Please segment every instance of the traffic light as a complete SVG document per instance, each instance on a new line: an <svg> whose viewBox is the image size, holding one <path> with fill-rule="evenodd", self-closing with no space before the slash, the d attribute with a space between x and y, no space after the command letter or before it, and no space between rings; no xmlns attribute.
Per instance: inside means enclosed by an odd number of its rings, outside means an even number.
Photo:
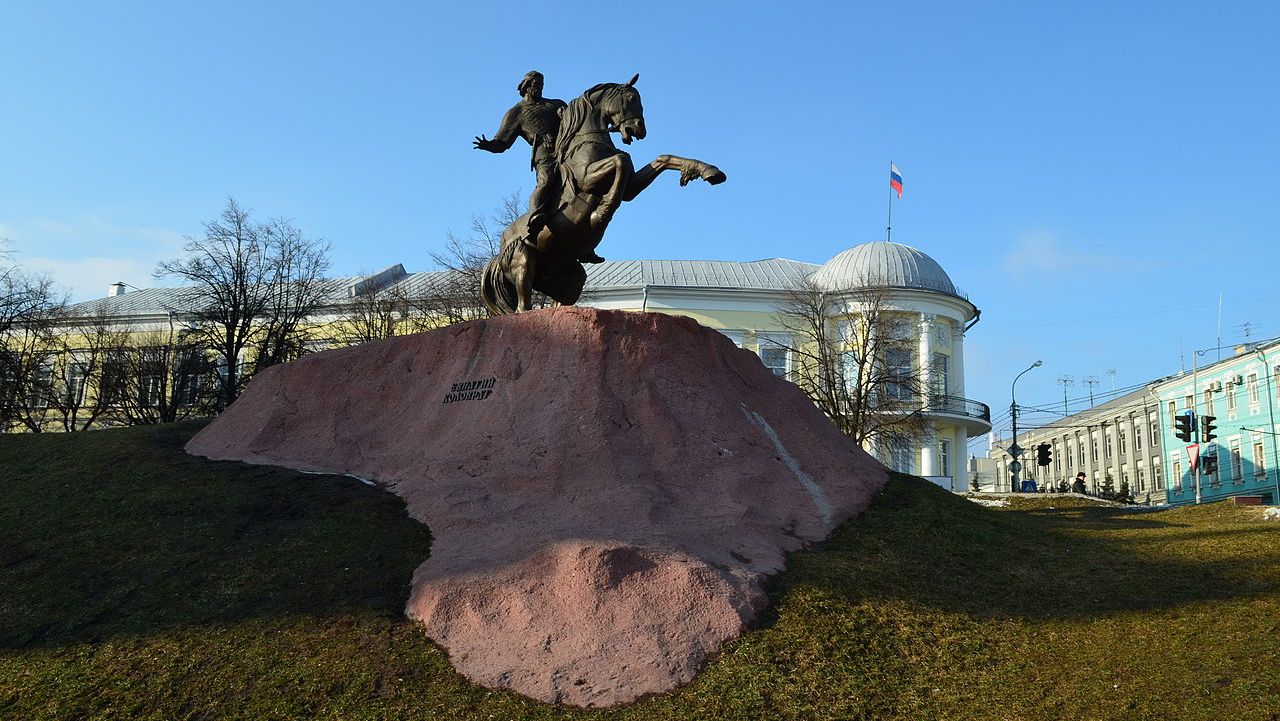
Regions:
<svg viewBox="0 0 1280 721"><path fill-rule="evenodd" d="M1217 429L1214 423L1216 416L1203 416L1201 419L1201 435L1200 439L1201 443L1208 443L1214 440L1217 435L1213 432Z"/></svg>
<svg viewBox="0 0 1280 721"><path fill-rule="evenodd" d="M1036 454L1037 466L1044 467L1051 465L1052 456L1051 447L1047 442L1037 445Z"/></svg>
<svg viewBox="0 0 1280 721"><path fill-rule="evenodd" d="M1216 473L1217 469L1217 455L1208 455L1201 458L1201 470L1204 475L1212 475Z"/></svg>
<svg viewBox="0 0 1280 721"><path fill-rule="evenodd" d="M1189 411L1174 417L1175 437L1184 442L1191 442L1194 428L1194 415Z"/></svg>

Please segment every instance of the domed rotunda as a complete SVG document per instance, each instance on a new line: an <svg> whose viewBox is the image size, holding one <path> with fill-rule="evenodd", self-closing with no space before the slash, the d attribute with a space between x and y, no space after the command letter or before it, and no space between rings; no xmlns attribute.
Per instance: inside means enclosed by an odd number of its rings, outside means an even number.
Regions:
<svg viewBox="0 0 1280 721"><path fill-rule="evenodd" d="M815 287L848 300L832 314L838 324L864 328L851 339L841 338L857 358L860 345L870 345L873 354L882 356L883 367L870 369L873 378L900 376L912 379L895 388L889 386L880 398L900 414L918 412L910 429L900 428L883 434L886 438L871 441L868 449L893 469L920 475L955 490L965 490L962 472L957 474L957 463L963 466L968 438L991 431L989 407L964 397L964 333L978 321L980 313L933 258L913 247L890 242L872 242L846 249L825 263L808 278ZM889 339L872 340L877 333L886 334Z"/></svg>

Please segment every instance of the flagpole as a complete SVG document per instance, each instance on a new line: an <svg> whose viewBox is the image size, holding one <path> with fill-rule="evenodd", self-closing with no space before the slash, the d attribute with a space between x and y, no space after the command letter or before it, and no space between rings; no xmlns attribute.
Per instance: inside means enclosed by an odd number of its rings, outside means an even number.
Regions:
<svg viewBox="0 0 1280 721"><path fill-rule="evenodd" d="M891 243L892 221L892 205L894 190L890 183L888 214L887 236L886 241ZM893 164L891 160L890 165L890 177L892 174L892 170Z"/></svg>

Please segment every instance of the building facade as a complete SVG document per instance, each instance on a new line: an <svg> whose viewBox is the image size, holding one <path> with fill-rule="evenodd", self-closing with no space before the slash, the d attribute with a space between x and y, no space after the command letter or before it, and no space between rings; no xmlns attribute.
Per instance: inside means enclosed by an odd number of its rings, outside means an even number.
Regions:
<svg viewBox="0 0 1280 721"><path fill-rule="evenodd" d="M1035 481L1038 488L1070 487L1078 472L1085 472L1086 491L1097 495L1109 486L1116 493L1125 484L1136 501L1157 504L1167 503L1168 479L1164 464L1167 446L1158 398L1152 384L1038 428L1019 434L1016 440L1022 451L1022 478ZM994 487L982 487L982 491L1009 491L1011 480L1009 439L992 439L987 456L995 462ZM1036 447L1049 443L1051 464L1043 467L1036 464Z"/></svg>
<svg viewBox="0 0 1280 721"><path fill-rule="evenodd" d="M1231 357L1198 368L1199 352L1192 371L1156 383L1151 387L1160 404L1165 463L1170 470L1168 502L1175 505L1217 501L1236 496L1255 496L1268 506L1280 500L1280 444L1276 444L1280 428L1276 421L1280 403L1280 341L1238 346ZM1175 417L1189 412L1194 413L1193 433L1189 442L1175 437ZM1207 416L1216 427L1211 438L1205 438L1203 422Z"/></svg>

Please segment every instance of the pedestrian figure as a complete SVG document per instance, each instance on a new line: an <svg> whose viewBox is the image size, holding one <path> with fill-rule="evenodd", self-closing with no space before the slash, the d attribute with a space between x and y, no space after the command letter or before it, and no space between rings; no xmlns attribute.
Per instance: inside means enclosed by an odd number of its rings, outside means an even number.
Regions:
<svg viewBox="0 0 1280 721"><path fill-rule="evenodd" d="M1077 474L1071 488L1072 492L1082 494L1086 494L1085 481L1085 473L1082 471Z"/></svg>

